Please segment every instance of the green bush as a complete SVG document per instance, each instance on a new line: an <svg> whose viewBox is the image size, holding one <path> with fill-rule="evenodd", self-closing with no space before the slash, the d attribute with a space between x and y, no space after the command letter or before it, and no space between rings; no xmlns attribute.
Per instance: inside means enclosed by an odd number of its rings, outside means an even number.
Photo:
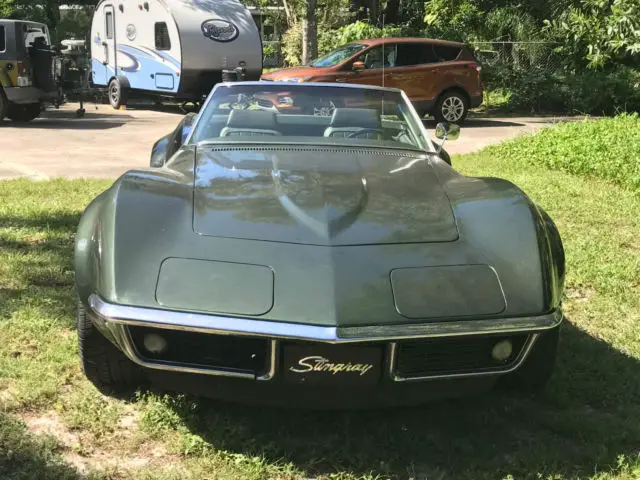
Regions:
<svg viewBox="0 0 640 480"><path fill-rule="evenodd" d="M551 169L562 170L570 173L600 177L627 187L640 194L640 116L636 114L623 114L616 117L596 120L588 119L581 121L563 123L553 128L544 129L537 134L520 138L492 147L488 151L493 155L499 156L524 165L541 165Z"/></svg>
<svg viewBox="0 0 640 480"><path fill-rule="evenodd" d="M550 73L543 71L530 70L525 72L511 71L502 71L502 86L510 91L509 108L516 110L524 110L536 112L561 113L576 113L596 115L613 115L623 112L640 112L640 71L626 67L618 67L617 69L606 71L597 71L589 70L578 73L566 73L562 72Z"/></svg>

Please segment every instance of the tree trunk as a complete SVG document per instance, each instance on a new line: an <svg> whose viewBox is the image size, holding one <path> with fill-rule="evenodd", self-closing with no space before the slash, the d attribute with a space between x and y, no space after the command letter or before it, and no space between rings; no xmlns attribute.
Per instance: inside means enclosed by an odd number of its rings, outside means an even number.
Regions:
<svg viewBox="0 0 640 480"><path fill-rule="evenodd" d="M297 20L294 13L291 8L292 7L288 4L287 0L282 0L282 3L284 8L287 25L289 28L293 26L296 22Z"/></svg>
<svg viewBox="0 0 640 480"><path fill-rule="evenodd" d="M318 53L317 46L317 32L316 9L316 0L307 0L307 3L305 19L303 24L302 45L302 61L303 65L307 65L312 60L316 58Z"/></svg>
<svg viewBox="0 0 640 480"><path fill-rule="evenodd" d="M399 11L400 5L400 0L387 0L386 7L384 11L385 19L385 23L394 24L398 22Z"/></svg>

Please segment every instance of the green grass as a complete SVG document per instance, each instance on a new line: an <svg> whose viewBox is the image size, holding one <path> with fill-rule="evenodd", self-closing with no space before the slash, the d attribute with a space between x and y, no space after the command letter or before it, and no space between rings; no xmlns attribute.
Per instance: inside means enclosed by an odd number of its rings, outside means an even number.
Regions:
<svg viewBox="0 0 640 480"><path fill-rule="evenodd" d="M106 398L98 394L82 375L78 364L74 317L73 275L71 261L74 230L82 208L110 183L101 181L0 182L0 479L79 478L78 461L83 461L94 478L185 479L289 479L318 478L338 480L371 479L449 479L640 480L640 198L635 190L596 175L580 176L562 169L552 170L538 148L555 143L550 132L544 143L528 138L468 156L453 158L454 166L465 174L504 177L516 182L556 220L565 241L568 265L566 309L568 320L563 329L557 368L548 389L532 398L494 394L407 409L353 412L301 412L230 405L187 396L144 393L128 401ZM39 416L57 420L60 432L53 438L28 432L20 417L31 425ZM566 127L554 130L562 138ZM577 145L563 151L579 150Z"/></svg>
<svg viewBox="0 0 640 480"><path fill-rule="evenodd" d="M490 147L485 153L502 158L507 158L521 166L538 165L575 174L598 177L611 180L623 186L640 192L640 116L636 114L624 114L616 117L596 120L588 119L581 121L563 123L552 129L545 129L534 135Z"/></svg>

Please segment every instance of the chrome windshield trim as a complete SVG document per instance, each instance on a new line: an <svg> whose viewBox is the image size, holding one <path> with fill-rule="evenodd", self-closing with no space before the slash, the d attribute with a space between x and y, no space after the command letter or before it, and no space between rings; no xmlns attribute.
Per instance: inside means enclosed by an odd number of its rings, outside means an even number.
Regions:
<svg viewBox="0 0 640 480"><path fill-rule="evenodd" d="M353 327L332 327L234 317L228 317L198 313L192 313L119 305L106 302L93 293L89 299L89 305L94 312L108 322L123 325L151 326L161 328L209 333L261 337L276 339L305 340L330 343L341 343L374 341L391 341L415 338L429 338L488 334L544 331L558 326L563 321L563 315L560 309L546 315L526 317L451 321L422 324L392 325Z"/></svg>

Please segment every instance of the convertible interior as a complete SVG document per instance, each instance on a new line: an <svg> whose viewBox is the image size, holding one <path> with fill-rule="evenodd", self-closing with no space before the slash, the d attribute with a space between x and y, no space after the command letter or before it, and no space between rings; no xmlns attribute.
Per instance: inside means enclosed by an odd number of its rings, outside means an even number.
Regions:
<svg viewBox="0 0 640 480"><path fill-rule="evenodd" d="M289 114L266 110L247 110L243 109L233 110L225 114L215 114L209 117L202 139L207 141L231 137L320 137L327 139L356 139L400 143L413 146L417 146L404 122L396 120L384 119L376 109L362 108L335 108L331 116L320 116L297 114Z"/></svg>

